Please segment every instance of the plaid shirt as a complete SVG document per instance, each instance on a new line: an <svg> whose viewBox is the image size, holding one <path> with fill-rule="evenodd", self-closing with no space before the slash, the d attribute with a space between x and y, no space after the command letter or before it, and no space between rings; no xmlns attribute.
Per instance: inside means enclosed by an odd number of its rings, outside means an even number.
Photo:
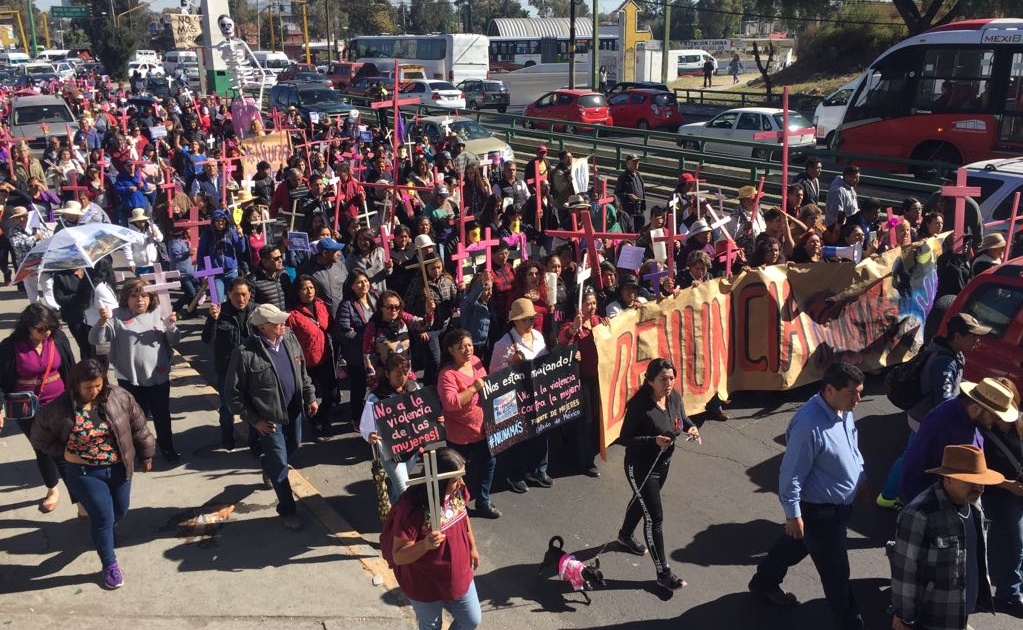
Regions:
<svg viewBox="0 0 1023 630"><path fill-rule="evenodd" d="M980 575L977 606L993 606L987 568L986 539L987 524L979 501L971 506L971 518L979 533L976 559L967 559L964 523L939 482L934 484L909 503L898 515L895 545L890 557L892 574L892 600L895 616L926 630L963 630L967 627L966 598L966 561L978 562Z"/></svg>

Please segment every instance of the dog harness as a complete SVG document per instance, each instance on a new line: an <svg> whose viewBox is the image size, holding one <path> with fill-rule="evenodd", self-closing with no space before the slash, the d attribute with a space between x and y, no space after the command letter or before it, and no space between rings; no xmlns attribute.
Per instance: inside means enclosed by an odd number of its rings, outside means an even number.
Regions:
<svg viewBox="0 0 1023 630"><path fill-rule="evenodd" d="M565 553L560 560L558 567L559 577L572 585L574 591L581 591L585 589L585 580L582 573L586 566L585 564L575 558L576 556Z"/></svg>

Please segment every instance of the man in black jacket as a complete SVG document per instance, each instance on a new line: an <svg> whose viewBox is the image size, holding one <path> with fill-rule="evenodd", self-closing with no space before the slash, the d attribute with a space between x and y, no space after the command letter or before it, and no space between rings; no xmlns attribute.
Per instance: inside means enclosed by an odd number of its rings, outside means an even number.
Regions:
<svg viewBox="0 0 1023 630"><path fill-rule="evenodd" d="M619 208L626 214L632 217L632 230L639 231L644 227L645 223L644 215L646 210L645 191L644 181L638 170L640 157L636 154L629 154L626 158L626 170L622 172L617 181L614 192L619 202Z"/></svg>
<svg viewBox="0 0 1023 630"><path fill-rule="evenodd" d="M290 298L292 283L289 275L284 272L283 257L278 245L270 244L262 247L259 251L260 262L258 268L250 275L249 279L253 286L253 299L258 304L271 304L281 310L286 310L286 305Z"/></svg>

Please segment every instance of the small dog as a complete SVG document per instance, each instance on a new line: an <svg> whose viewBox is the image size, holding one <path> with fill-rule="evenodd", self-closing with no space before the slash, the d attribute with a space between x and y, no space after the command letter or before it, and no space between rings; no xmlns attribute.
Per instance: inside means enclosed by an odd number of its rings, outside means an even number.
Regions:
<svg viewBox="0 0 1023 630"><path fill-rule="evenodd" d="M586 591L593 590L594 586L606 587L606 582L600 567L599 557L594 559L591 563L585 564L563 550L564 542L562 537L555 535L550 539L548 549L538 570L538 576L548 567L556 567L559 577L572 585L574 591L582 592L587 604L592 602Z"/></svg>

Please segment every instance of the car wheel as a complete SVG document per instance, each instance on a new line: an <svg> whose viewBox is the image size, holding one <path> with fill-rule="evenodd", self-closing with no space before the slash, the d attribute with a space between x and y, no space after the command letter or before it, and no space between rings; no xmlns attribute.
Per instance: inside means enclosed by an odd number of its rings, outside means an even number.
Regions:
<svg viewBox="0 0 1023 630"><path fill-rule="evenodd" d="M768 149L754 148L752 154L752 158L759 160L770 160L770 152Z"/></svg>
<svg viewBox="0 0 1023 630"><path fill-rule="evenodd" d="M691 140L683 140L679 142L681 146L684 150L695 151L700 152L701 150L700 144L698 142Z"/></svg>
<svg viewBox="0 0 1023 630"><path fill-rule="evenodd" d="M498 112L503 114L507 112L507 107L500 107L496 109Z"/></svg>
<svg viewBox="0 0 1023 630"><path fill-rule="evenodd" d="M650 128L650 126L648 122L644 120L639 120L636 126L639 130L640 129L646 130Z"/></svg>
<svg viewBox="0 0 1023 630"><path fill-rule="evenodd" d="M573 125L567 125L564 130L566 134L573 135L577 134L577 128Z"/></svg>
<svg viewBox="0 0 1023 630"><path fill-rule="evenodd" d="M477 102L475 101L470 101L468 105L468 109L475 111L478 111L480 108Z"/></svg>
<svg viewBox="0 0 1023 630"><path fill-rule="evenodd" d="M537 128L535 123L531 120L527 119L523 123L524 128L529 129L535 129Z"/></svg>
<svg viewBox="0 0 1023 630"><path fill-rule="evenodd" d="M953 146L946 143L930 142L921 145L915 149L911 155L911 159L932 162L944 162L959 166L963 165L963 160L958 150ZM915 178L934 181L951 174L952 169L935 165L913 166L912 173Z"/></svg>

